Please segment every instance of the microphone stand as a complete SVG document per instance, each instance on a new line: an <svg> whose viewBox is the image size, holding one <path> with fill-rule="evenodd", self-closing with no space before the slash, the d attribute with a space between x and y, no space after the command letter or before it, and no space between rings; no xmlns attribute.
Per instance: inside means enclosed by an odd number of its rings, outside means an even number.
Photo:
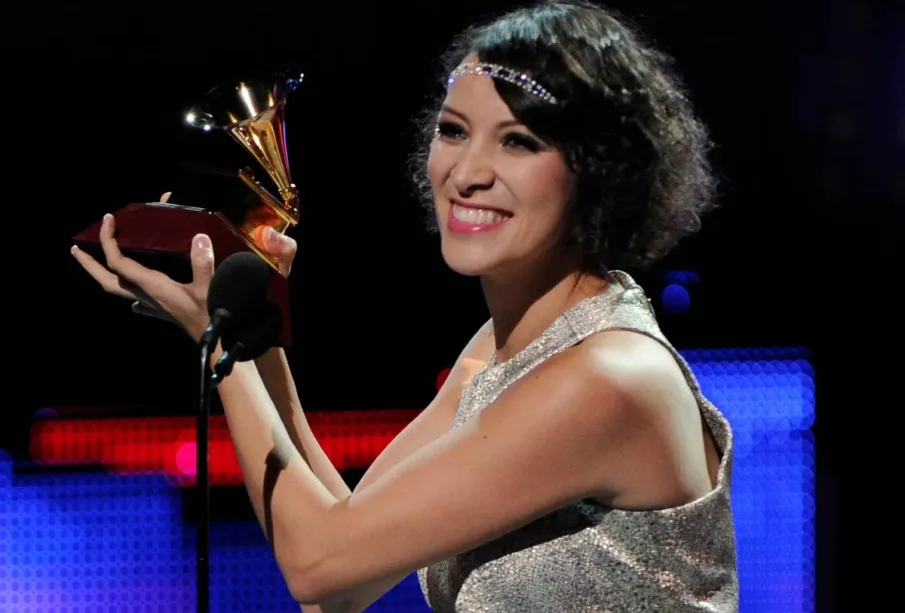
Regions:
<svg viewBox="0 0 905 613"><path fill-rule="evenodd" d="M198 522L197 561L197 579L196 584L198 613L209 613L210 605L210 497L209 474L209 423L212 392L216 385L215 376L210 364L214 349L220 340L222 329L230 319L230 313L224 309L217 309L211 319L211 323L202 335L200 356L201 380L199 409L196 418L196 487Z"/></svg>
<svg viewBox="0 0 905 613"><path fill-rule="evenodd" d="M215 387L225 378L231 373L235 362L239 360L245 347L241 341L236 341L233 346L226 350L214 366L212 380L212 386Z"/></svg>
<svg viewBox="0 0 905 613"><path fill-rule="evenodd" d="M201 350L201 390L199 411L197 415L196 434L196 485L198 530L197 553L197 613L209 613L209 578L210 565L209 561L210 539L210 501L208 457L209 425L210 407L213 385L210 361L212 352L208 343L203 343Z"/></svg>

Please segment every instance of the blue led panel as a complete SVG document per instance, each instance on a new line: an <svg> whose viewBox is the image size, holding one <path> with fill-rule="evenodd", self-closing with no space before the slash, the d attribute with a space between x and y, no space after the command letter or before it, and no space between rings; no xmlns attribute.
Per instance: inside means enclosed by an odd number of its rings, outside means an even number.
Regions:
<svg viewBox="0 0 905 613"><path fill-rule="evenodd" d="M10 461L5 457L0 463L0 500L4 501L0 515L0 611L14 613L100 613L106 611L134 612L189 611L185 604L194 602L194 575L188 570L179 499L161 477L118 478L102 474L78 473L43 475L17 475L13 481Z"/></svg>
<svg viewBox="0 0 905 613"><path fill-rule="evenodd" d="M706 395L724 412L734 429L735 457L733 481L733 503L736 524L742 613L815 613L815 488L814 441L810 430L815 418L814 373L804 350L784 349L763 349L692 351L685 353Z"/></svg>

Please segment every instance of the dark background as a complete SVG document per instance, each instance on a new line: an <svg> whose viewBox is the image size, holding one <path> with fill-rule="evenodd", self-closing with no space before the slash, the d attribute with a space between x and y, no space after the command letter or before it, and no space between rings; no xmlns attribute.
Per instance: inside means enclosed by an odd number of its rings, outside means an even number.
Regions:
<svg viewBox="0 0 905 613"><path fill-rule="evenodd" d="M414 137L411 119L438 84L433 61L454 32L484 14L514 6L504 2L423 3L417 6L337 3L267 2L230 6L209 2L128 3L47 0L9 4L3 45L8 257L5 303L13 312L5 343L12 360L1 445L27 460L27 432L33 410L49 406L119 407L123 414L188 414L195 408L197 350L179 330L133 314L127 302L104 294L68 255L72 234L130 202L154 200L170 189L175 203L202 206L233 188L216 178L185 172L184 162L223 162L229 169L248 162L236 145L185 127L182 115L209 88L246 71L297 61L307 77L288 105L289 148L294 179L302 193L299 252L292 277L294 341L291 362L307 410L417 408L429 403L437 376L486 317L477 282L447 271L408 186L405 165ZM894 432L875 419L902 402L884 374L896 359L895 278L888 264L900 261L905 193L905 23L893 3L846 0L737 4L718 0L610 2L637 20L677 61L718 146L713 157L722 178L721 209L707 217L704 228L653 271L635 274L658 304L665 271L690 268L700 276L688 314L676 316L660 311L662 328L679 348L802 345L812 350L818 381L819 612L849 597L864 601L860 549L882 537L845 526L856 511L879 503L862 493L875 486Z"/></svg>

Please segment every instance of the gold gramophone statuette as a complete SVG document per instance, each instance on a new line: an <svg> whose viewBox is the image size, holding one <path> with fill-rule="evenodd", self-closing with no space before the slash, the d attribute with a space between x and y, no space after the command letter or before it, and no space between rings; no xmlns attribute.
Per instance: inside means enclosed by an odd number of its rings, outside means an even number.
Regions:
<svg viewBox="0 0 905 613"><path fill-rule="evenodd" d="M205 131L223 130L244 148L266 172L277 188L279 198L270 193L256 178L251 168L241 168L236 174L257 196L256 204L246 208L239 218L229 221L230 229L242 239L248 247L277 270L278 266L263 247L263 232L269 227L284 234L298 223L298 194L290 174L286 143L285 110L288 95L296 89L303 79L302 73L280 72L269 80L241 81L230 87L219 87L207 93L202 104L186 113L186 122Z"/></svg>

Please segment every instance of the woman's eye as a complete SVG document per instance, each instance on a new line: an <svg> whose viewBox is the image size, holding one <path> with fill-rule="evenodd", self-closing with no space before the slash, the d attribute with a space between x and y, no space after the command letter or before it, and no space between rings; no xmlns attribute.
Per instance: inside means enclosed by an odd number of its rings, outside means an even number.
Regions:
<svg viewBox="0 0 905 613"><path fill-rule="evenodd" d="M529 152L539 152L545 147L541 142L529 135L519 132L510 132L503 137L502 144L505 147L512 147ZM455 140L459 140L464 138L468 135L465 129L457 123L449 121L440 121L436 127L436 135L441 138Z"/></svg>
<svg viewBox="0 0 905 613"><path fill-rule="evenodd" d="M504 145L520 148L532 152L537 152L542 149L542 145L535 139L527 135L520 133L509 133L504 139Z"/></svg>
<svg viewBox="0 0 905 613"><path fill-rule="evenodd" d="M440 122L437 126L436 132L440 137L457 139L464 136L464 131L461 126L451 122Z"/></svg>

